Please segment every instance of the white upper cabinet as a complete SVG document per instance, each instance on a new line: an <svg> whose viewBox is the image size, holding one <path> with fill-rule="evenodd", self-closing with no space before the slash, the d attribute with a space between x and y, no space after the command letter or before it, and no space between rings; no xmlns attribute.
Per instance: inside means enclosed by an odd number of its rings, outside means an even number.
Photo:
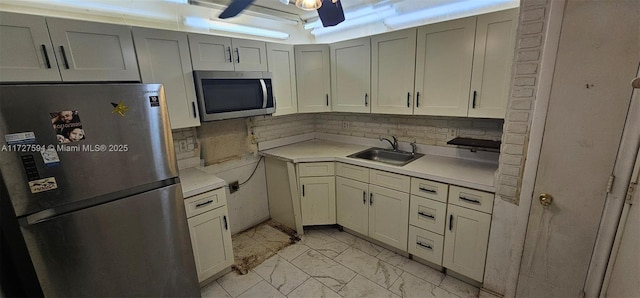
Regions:
<svg viewBox="0 0 640 298"><path fill-rule="evenodd" d="M163 84L172 129L199 126L200 122L196 101L196 97L187 37L187 33L144 28L133 28L133 35L143 83L159 83Z"/></svg>
<svg viewBox="0 0 640 298"><path fill-rule="evenodd" d="M195 70L202 70L257 71L267 71L266 42L240 39L234 39L228 37L189 33L188 36L193 68Z"/></svg>
<svg viewBox="0 0 640 298"><path fill-rule="evenodd" d="M518 13L517 8L493 13L477 16L477 24L470 95L469 117L504 118L509 94L513 58L514 52Z"/></svg>
<svg viewBox="0 0 640 298"><path fill-rule="evenodd" d="M371 113L394 114L413 114L413 99L414 83L416 36L416 28L405 30L378 35L371 38L372 53L371 68L371 105Z"/></svg>
<svg viewBox="0 0 640 298"><path fill-rule="evenodd" d="M294 47L295 53L295 62L298 97L298 111L302 113L311 112L326 112L331 111L330 100L331 87L330 82L330 50L328 45L316 44L318 45L298 45Z"/></svg>
<svg viewBox="0 0 640 298"><path fill-rule="evenodd" d="M138 66L130 27L118 25L52 18L46 18L51 40L54 47L61 76L63 81L140 81Z"/></svg>
<svg viewBox="0 0 640 298"><path fill-rule="evenodd" d="M297 94L295 70L295 62L293 45L270 43L266 43L267 51L268 71L272 73L273 77L272 83L276 106L276 112L272 115L276 116L297 113Z"/></svg>
<svg viewBox="0 0 640 298"><path fill-rule="evenodd" d="M340 112L351 112L370 113L371 75L371 50L370 37L358 39L335 43L330 45L331 67L332 105L332 110Z"/></svg>
<svg viewBox="0 0 640 298"><path fill-rule="evenodd" d="M476 17L471 17L420 27L418 31L416 57L416 66L415 83L416 99L414 114L425 115L466 116L469 99L469 92L473 59L474 41L476 26Z"/></svg>
<svg viewBox="0 0 640 298"><path fill-rule="evenodd" d="M2 12L0 16L0 81L12 82L99 81L139 81L140 79L130 28L126 26L25 15Z"/></svg>
<svg viewBox="0 0 640 298"><path fill-rule="evenodd" d="M13 14L15 13L0 12L0 81L5 82L26 82L30 81L45 82L52 82L61 81L60 75L44 17L40 16Z"/></svg>

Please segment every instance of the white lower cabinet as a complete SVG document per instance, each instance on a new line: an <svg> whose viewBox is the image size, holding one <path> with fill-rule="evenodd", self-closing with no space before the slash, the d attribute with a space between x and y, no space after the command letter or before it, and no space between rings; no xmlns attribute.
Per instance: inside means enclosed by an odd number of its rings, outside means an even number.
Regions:
<svg viewBox="0 0 640 298"><path fill-rule="evenodd" d="M220 188L215 190L198 195L185 199L185 204L188 220L187 218L198 278L199 282L202 282L222 271L233 264L234 259L229 221L224 188Z"/></svg>
<svg viewBox="0 0 640 298"><path fill-rule="evenodd" d="M338 163L336 173L347 177L336 177L337 223L346 228L404 251L407 251L408 218L409 204L408 183L409 177L401 175ZM387 177L389 181L397 182L386 186L401 188L403 184L407 184L405 192L367 183L371 181L377 181L381 177ZM362 175L368 171L369 175Z"/></svg>
<svg viewBox="0 0 640 298"><path fill-rule="evenodd" d="M409 233L408 252L413 255L438 265L442 264L443 248L444 236L413 226L409 226Z"/></svg>
<svg viewBox="0 0 640 298"><path fill-rule="evenodd" d="M324 225L336 223L336 198L334 168L334 162L318 162L316 163L302 163L298 165L298 173L300 189L300 206L303 226L312 225Z"/></svg>

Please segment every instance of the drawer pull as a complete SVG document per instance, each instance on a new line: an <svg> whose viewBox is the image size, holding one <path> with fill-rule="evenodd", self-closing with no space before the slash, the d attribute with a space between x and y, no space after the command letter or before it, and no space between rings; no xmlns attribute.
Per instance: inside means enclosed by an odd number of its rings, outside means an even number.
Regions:
<svg viewBox="0 0 640 298"><path fill-rule="evenodd" d="M423 243L419 241L417 242L416 243L416 244L423 247L428 249L433 250L432 246Z"/></svg>
<svg viewBox="0 0 640 298"><path fill-rule="evenodd" d="M419 215L433 219L435 219L435 215L434 217L433 215L422 212L418 212Z"/></svg>
<svg viewBox="0 0 640 298"><path fill-rule="evenodd" d="M453 225L453 216L451 213L449 220L449 230L452 231Z"/></svg>
<svg viewBox="0 0 640 298"><path fill-rule="evenodd" d="M363 204L366 205L366 193L367 192L363 191Z"/></svg>
<svg viewBox="0 0 640 298"><path fill-rule="evenodd" d="M471 199L461 196L459 196L459 200L460 199L464 201L468 201L466 202L477 204L481 204L481 202L479 200Z"/></svg>
<svg viewBox="0 0 640 298"><path fill-rule="evenodd" d="M373 205L373 193L371 193L370 196L370 205Z"/></svg>
<svg viewBox="0 0 640 298"><path fill-rule="evenodd" d="M63 59L64 64L66 69L70 69L69 64L66 53L64 47L65 46L60 46L60 48Z"/></svg>
<svg viewBox="0 0 640 298"><path fill-rule="evenodd" d="M205 202L197 204L196 203L196 207L194 208L199 208L210 204L214 201L212 200L210 200Z"/></svg>
<svg viewBox="0 0 640 298"><path fill-rule="evenodd" d="M46 65L48 69L51 69L51 65L49 57L47 51L46 47L43 43L41 46L41 47L44 54L45 62Z"/></svg>
<svg viewBox="0 0 640 298"><path fill-rule="evenodd" d="M437 191L432 189L430 189L423 187L419 187L419 190L422 191L430 193L437 194Z"/></svg>
<svg viewBox="0 0 640 298"><path fill-rule="evenodd" d="M228 225L226 216L223 216L223 218L225 230L228 230Z"/></svg>
<svg viewBox="0 0 640 298"><path fill-rule="evenodd" d="M303 184L302 187L302 196L305 196L305 188Z"/></svg>

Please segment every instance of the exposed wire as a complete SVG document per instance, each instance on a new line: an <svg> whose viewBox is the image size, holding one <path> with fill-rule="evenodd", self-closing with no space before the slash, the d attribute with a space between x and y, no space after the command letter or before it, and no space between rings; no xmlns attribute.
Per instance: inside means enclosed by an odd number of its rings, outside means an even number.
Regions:
<svg viewBox="0 0 640 298"><path fill-rule="evenodd" d="M257 169L260 165L260 162L263 160L264 156L261 156L256 165L256 166L251 174L244 182L240 183L239 182L239 186L241 186L248 182L253 176L255 173Z"/></svg>

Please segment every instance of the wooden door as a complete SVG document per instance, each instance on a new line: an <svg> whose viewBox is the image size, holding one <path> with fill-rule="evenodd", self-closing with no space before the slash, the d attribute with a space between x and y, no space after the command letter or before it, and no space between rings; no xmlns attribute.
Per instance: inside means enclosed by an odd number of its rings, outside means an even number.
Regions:
<svg viewBox="0 0 640 298"><path fill-rule="evenodd" d="M631 97L629 82L636 75L640 54L640 21L637 11L637 1L590 1L568 0L565 7L544 130L522 258L516 296L523 297L545 296L568 297L582 296L586 278L605 201L610 176L613 170ZM542 193L551 194L554 198L553 204L545 208L539 203L538 196Z"/></svg>
<svg viewBox="0 0 640 298"><path fill-rule="evenodd" d="M268 69L273 75L273 91L276 104L276 111L273 116L297 113L297 93L295 71L295 67L294 50L293 45L270 43L266 43L267 53Z"/></svg>
<svg viewBox="0 0 640 298"><path fill-rule="evenodd" d="M134 40L143 83L159 83L163 84L172 129L200 126L200 122L196 98L187 34L183 32L170 31L135 27L133 31Z"/></svg>
<svg viewBox="0 0 640 298"><path fill-rule="evenodd" d="M44 16L24 15L5 12L0 12L0 82L59 82L61 79L46 23Z"/></svg>
<svg viewBox="0 0 640 298"><path fill-rule="evenodd" d="M469 100L469 90L472 70L475 32L476 28L476 17L471 17L419 27L418 31L416 57L416 69L415 82L416 100L413 114L428 115L453 116L467 116L467 111Z"/></svg>
<svg viewBox="0 0 640 298"><path fill-rule="evenodd" d="M332 105L332 111L366 113L370 113L370 78L371 74L370 43L370 37L334 43L330 45L331 55L331 76L332 96L333 100Z"/></svg>
<svg viewBox="0 0 640 298"><path fill-rule="evenodd" d="M372 49L371 54L371 68L372 104L371 113L396 114L413 114L413 100L415 63L416 35L416 28L404 30L379 35L371 37L371 45Z"/></svg>
<svg viewBox="0 0 640 298"><path fill-rule="evenodd" d="M227 267L232 265L234 261L231 234L229 229L228 214L226 206L224 206L188 219L188 223L199 283L221 271Z"/></svg>
<svg viewBox="0 0 640 298"><path fill-rule="evenodd" d="M56 18L46 18L52 43L55 48L58 65L63 81L141 81L130 27L121 25L98 23Z"/></svg>
<svg viewBox="0 0 640 298"><path fill-rule="evenodd" d="M344 227L352 230L363 235L367 235L369 222L368 221L369 214L368 210L369 192L368 184L350 179L340 177L336 177L336 189L337 223Z"/></svg>
<svg viewBox="0 0 640 298"><path fill-rule="evenodd" d="M369 235L370 237L399 249L403 251L407 250L408 229L409 223L408 219L409 207L409 194L389 189L375 185L369 185L370 192L369 203Z"/></svg>

